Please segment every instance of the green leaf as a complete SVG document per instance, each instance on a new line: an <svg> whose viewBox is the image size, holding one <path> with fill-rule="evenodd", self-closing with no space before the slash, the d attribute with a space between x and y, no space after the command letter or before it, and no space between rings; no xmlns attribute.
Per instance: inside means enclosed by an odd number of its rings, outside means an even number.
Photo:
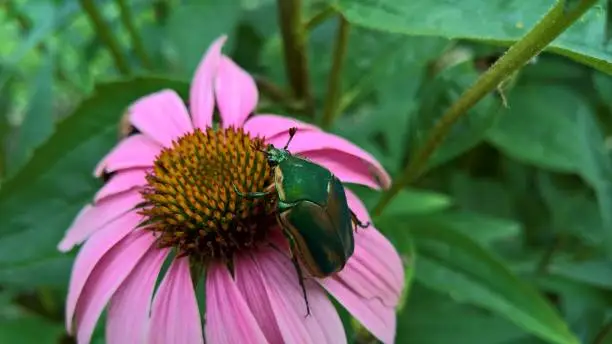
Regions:
<svg viewBox="0 0 612 344"><path fill-rule="evenodd" d="M581 161L581 174L585 180L587 180L595 190L601 217L605 231L604 242L609 258L612 258L612 210L612 169L612 161L603 136L597 124L593 115L585 105L579 109L578 131L582 134L576 145L583 153L583 157Z"/></svg>
<svg viewBox="0 0 612 344"><path fill-rule="evenodd" d="M385 210L385 215L400 214L404 215L411 214L436 213L449 207L452 205L452 200L447 196L442 194L424 190L410 189L403 189L388 205Z"/></svg>
<svg viewBox="0 0 612 344"><path fill-rule="evenodd" d="M612 290L612 264L608 261L600 260L596 261L574 262L561 262L552 264L548 269L549 273L553 274L577 281L582 283L591 285L600 288L608 289Z"/></svg>
<svg viewBox="0 0 612 344"><path fill-rule="evenodd" d="M53 91L53 83L54 59L48 56L39 70L37 75L32 83L32 93L29 98L28 105L24 118L18 130L18 134L17 141L14 148L10 152L10 159L7 165L9 177L19 169L31 156L33 150L51 136L54 126Z"/></svg>
<svg viewBox="0 0 612 344"><path fill-rule="evenodd" d="M601 245L605 236L605 232L598 204L591 189L581 183L581 187L577 187L568 182L563 183L564 179L551 173L540 172L537 176L539 192L547 205L548 211L551 216L551 225L556 231L564 233L569 233L582 240L587 244L594 245Z"/></svg>
<svg viewBox="0 0 612 344"><path fill-rule="evenodd" d="M520 343L525 343L529 335L510 322L502 318L468 305L462 305L453 301L450 297L428 288L417 282L414 287L405 311L398 316L398 329L396 342L406 344L439 344L458 343L481 344L508 344L509 340L521 340Z"/></svg>
<svg viewBox="0 0 612 344"><path fill-rule="evenodd" d="M434 227L455 231L467 236L483 245L487 245L504 240L518 237L521 233L521 227L519 223L513 221L477 213L462 211L450 211L440 213L409 217L402 217L405 222L413 228L419 228L424 229Z"/></svg>
<svg viewBox="0 0 612 344"><path fill-rule="evenodd" d="M354 24L374 29L417 36L434 36L452 39L466 39L506 45L510 45L524 36L552 6L557 1L505 0L492 0L488 1L468 0L458 2L441 0L432 0L424 2L391 0L339 0L339 8L347 19ZM548 51L569 57L577 61L608 73L612 73L612 53L604 43L605 12L601 6L594 6L583 17L547 47Z"/></svg>
<svg viewBox="0 0 612 344"><path fill-rule="evenodd" d="M452 200L446 195L432 191L406 188L403 188L390 203L385 210L386 215L396 214L407 215L411 215L432 213L436 213L448 208L452 205ZM355 192L366 205L370 208L376 204L380 196L380 192L364 187L351 185L350 189Z"/></svg>
<svg viewBox="0 0 612 344"><path fill-rule="evenodd" d="M579 95L567 88L558 86L525 85L517 88L509 96L509 108L502 114L500 119L495 126L490 129L487 135L488 141L506 154L525 162L541 167L563 172L579 172L584 151L575 143L581 134L577 129L578 109L582 106L583 102Z"/></svg>
<svg viewBox="0 0 612 344"><path fill-rule="evenodd" d="M40 317L33 315L13 319L0 321L0 342L8 344L55 344L59 342L60 338L64 331L62 323L53 323Z"/></svg>
<svg viewBox="0 0 612 344"><path fill-rule="evenodd" d="M459 302L474 304L503 316L528 331L553 343L579 343L551 305L532 287L513 274L497 257L464 234L438 226L422 227L410 226L393 217L379 219L377 225L381 228L391 230L409 230L416 243L419 262L416 271L416 279L431 288L447 294Z"/></svg>
<svg viewBox="0 0 612 344"><path fill-rule="evenodd" d="M172 60L181 74L186 77L191 77L204 53L211 42L223 34L228 34L232 33L238 21L240 13L240 2L236 1L215 0L208 1L204 4L190 4L176 7L172 11L168 20L166 36L173 50ZM231 41L224 47L225 51L231 51Z"/></svg>
<svg viewBox="0 0 612 344"><path fill-rule="evenodd" d="M112 147L117 141L119 120L129 105L140 97L165 88L174 89L186 96L188 87L186 83L155 77L140 77L131 80L111 82L98 85L92 95L78 106L73 114L59 124L55 133L48 141L36 150L33 157L16 176L6 182L0 192L0 216L2 223L0 230L0 278L10 280L27 282L34 272L45 271L45 267L56 266L60 274L65 273L67 265L62 263L56 250L56 245L80 208L89 201L99 186L99 182L92 177L92 172L96 164Z"/></svg>

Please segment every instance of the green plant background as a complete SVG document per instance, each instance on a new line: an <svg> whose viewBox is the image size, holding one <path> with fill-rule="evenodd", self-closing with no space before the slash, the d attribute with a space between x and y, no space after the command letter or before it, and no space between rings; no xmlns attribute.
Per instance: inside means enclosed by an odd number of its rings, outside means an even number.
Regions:
<svg viewBox="0 0 612 344"><path fill-rule="evenodd" d="M425 176L400 193L374 222L397 246L406 266L407 292L398 313L397 343L612 343L612 76L612 43L606 41L606 1L601 1L503 86L503 94L492 92L460 120L433 157ZM74 216L101 184L90 175L94 165L116 141L118 120L133 99L168 86L185 95L194 68L211 41L224 32L230 36L224 51L251 73L288 91L275 0L142 0L126 1L139 41L130 36L117 1L93 0L129 65L129 73L120 73L99 30L94 29L79 1L5 0L0 7L0 343L71 343L63 328L63 306L74 252L63 256L55 248ZM375 155L392 175L399 175L438 118L505 49L528 31L556 0L359 0L307 1L301 3L306 20L330 8L345 16L351 26L342 77L341 114L329 130L347 138ZM281 101L262 88L260 109L318 123L326 96L338 20L332 15L309 28L307 43L315 116L307 116L296 103ZM350 342L368 343L374 340L343 312ZM370 208L375 205L381 194L353 186ZM104 343L103 330L98 329L93 342ZM580 1L567 0L568 7Z"/></svg>

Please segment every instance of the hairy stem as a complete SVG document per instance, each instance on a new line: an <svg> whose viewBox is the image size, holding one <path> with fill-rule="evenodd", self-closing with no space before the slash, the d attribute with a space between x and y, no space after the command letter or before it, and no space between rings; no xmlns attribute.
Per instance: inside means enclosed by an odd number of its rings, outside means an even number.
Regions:
<svg viewBox="0 0 612 344"><path fill-rule="evenodd" d="M278 0L278 19L283 42L284 56L284 62L286 71L292 91L294 97L301 101L306 102L310 111L312 111L311 104L312 104L308 69L307 46L307 33L303 24L302 13L302 4L301 0Z"/></svg>
<svg viewBox="0 0 612 344"><path fill-rule="evenodd" d="M109 51L117 69L121 74L128 75L132 72L128 61L121 51L120 45L108 24L104 20L97 6L93 0L79 0L81 6L86 13L90 22L103 43L105 44Z"/></svg>
<svg viewBox="0 0 612 344"><path fill-rule="evenodd" d="M127 30L134 48L134 50L139 59L141 63L145 68L150 69L152 66L151 60L148 55L144 46L143 42L134 22L132 13L131 9L125 0L116 0L117 6L119 7L121 20L126 29Z"/></svg>
<svg viewBox="0 0 612 344"><path fill-rule="evenodd" d="M413 160L409 162L400 177L396 179L392 186L382 197L374 209L374 215L380 215L383 210L404 186L418 178L425 170L429 159L444 140L455 123L473 106L487 94L493 90L503 81L541 51L553 40L563 32L593 5L598 1L596 0L583 0L570 11L565 12L564 9L566 0L559 0L539 22L521 39L512 46L508 50L491 68L481 75L479 79L446 111L431 131L424 143L416 153Z"/></svg>
<svg viewBox="0 0 612 344"><path fill-rule="evenodd" d="M333 123L338 114L338 110L342 88L341 82L342 80L342 70L346 55L348 44L348 40L350 25L346 19L341 15L339 15L339 25L334 48L332 65L328 81L328 86L321 125L323 129L328 129Z"/></svg>

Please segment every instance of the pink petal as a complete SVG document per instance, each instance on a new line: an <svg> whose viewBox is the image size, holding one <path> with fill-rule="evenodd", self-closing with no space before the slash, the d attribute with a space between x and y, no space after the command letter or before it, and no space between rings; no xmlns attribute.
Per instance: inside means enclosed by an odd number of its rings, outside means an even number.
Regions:
<svg viewBox="0 0 612 344"><path fill-rule="evenodd" d="M98 230L120 216L132 210L138 203L143 202L140 194L136 192L126 192L107 197L94 205L86 205L79 213L67 231L64 237L58 246L58 249L63 252L69 251L76 245L81 243Z"/></svg>
<svg viewBox="0 0 612 344"><path fill-rule="evenodd" d="M155 158L160 151L162 147L146 136L141 134L127 137L123 140L110 152L100 161L95 170L95 176L99 177L105 172L111 172L123 169L145 167L149 167L153 166Z"/></svg>
<svg viewBox="0 0 612 344"><path fill-rule="evenodd" d="M140 261L136 267L111 298L108 309L106 332L106 339L108 343L115 343L119 344L126 343L144 343L147 334L149 317L151 302L154 286L160 272L161 267L169 252L167 249L159 249L152 247Z"/></svg>
<svg viewBox="0 0 612 344"><path fill-rule="evenodd" d="M298 153L328 168L342 180L346 182L353 182L371 186L381 186L385 188L389 187L391 182L390 177L381 165L372 155L346 140L335 135L317 131L305 131L303 132L298 132L290 143L289 150L293 153ZM281 147L285 145L289 135L278 135L268 140L277 147ZM356 179L355 175L362 176Z"/></svg>
<svg viewBox="0 0 612 344"><path fill-rule="evenodd" d="M129 190L143 186L146 184L146 169L133 169L131 170L126 170L118 172L98 191L94 197L94 202L97 204L106 198Z"/></svg>
<svg viewBox="0 0 612 344"><path fill-rule="evenodd" d="M206 341L209 343L220 344L249 343L268 343L262 331L244 299L231 277L229 272L225 266L217 263L209 265L206 281Z"/></svg>
<svg viewBox="0 0 612 344"><path fill-rule="evenodd" d="M297 273L290 259L278 252L271 250L267 250L257 254L256 261L272 309L276 318L277 323L285 342L292 343L346 343L347 339L340 319L334 307L322 289L311 279L303 280L306 288L311 314L306 317L307 311Z"/></svg>
<svg viewBox="0 0 612 344"><path fill-rule="evenodd" d="M286 141L288 134L288 130L293 127L298 127L298 133L310 130L321 131L318 127L295 119L271 114L258 114L248 119L244 125L245 131L251 133L252 136L257 136L270 138L283 133Z"/></svg>
<svg viewBox="0 0 612 344"><path fill-rule="evenodd" d="M87 241L78 254L73 265L67 299L66 310L66 325L68 333L72 333L72 319L79 299L86 283L96 265L110 249L120 241L137 226L140 220L140 216L133 213L128 213L103 227Z"/></svg>
<svg viewBox="0 0 612 344"><path fill-rule="evenodd" d="M79 343L88 343L90 339L98 319L109 300L114 293L128 276L138 262L155 242L155 238L151 233L141 230L130 234L104 255L92 272L79 299L76 309L77 337Z"/></svg>
<svg viewBox="0 0 612 344"><path fill-rule="evenodd" d="M171 90L163 90L141 98L130 107L130 123L145 135L156 141L163 146L168 147L172 147L172 141L193 130L190 118L186 108L178 94Z"/></svg>
<svg viewBox="0 0 612 344"><path fill-rule="evenodd" d="M387 306L395 307L397 304L404 286L404 270L400 256L395 248L388 239L381 234L375 227L371 226L364 229L357 229L355 236L355 252L346 264L352 268L345 269L339 273L339 277L346 271L352 275L349 279L356 281L360 278L356 275L366 276L370 276L369 283L378 288L377 294ZM347 201L351 209L362 222L371 221L370 217L365 206L357 196L351 191L346 189ZM362 286L366 286L366 283L361 283Z"/></svg>
<svg viewBox="0 0 612 344"><path fill-rule="evenodd" d="M160 285L154 299L148 338L148 342L152 344L159 343L159 344L176 343L186 344L197 343L203 343L201 320L197 302L190 274L189 263L189 258L185 257L174 260Z"/></svg>
<svg viewBox="0 0 612 344"><path fill-rule="evenodd" d="M215 82L215 91L217 102L224 129L231 126L237 127L241 127L244 123L246 119L254 110L257 104L258 98L258 91L253 78L228 57L222 54Z"/></svg>
<svg viewBox="0 0 612 344"><path fill-rule="evenodd" d="M190 106L194 128L199 128L203 130L212 125L212 121L214 106L214 84L213 84L222 55L221 50L228 36L223 35L215 40L209 47L207 51L196 70L190 91Z"/></svg>
<svg viewBox="0 0 612 344"><path fill-rule="evenodd" d="M355 250L344 269L332 278L318 280L338 301L373 334L382 341L386 343L393 343L395 336L396 327L395 308L398 304L401 292L404 286L404 272L399 254L387 239L371 226L365 229L358 229L355 234ZM364 205L350 190L346 190L347 200L351 208L361 221L370 221L370 217Z"/></svg>
<svg viewBox="0 0 612 344"><path fill-rule="evenodd" d="M366 299L352 290L341 280L334 278L328 278L320 282L327 290L331 294L371 333L384 343L394 343L396 332L396 314L394 308L383 305L379 299Z"/></svg>
<svg viewBox="0 0 612 344"><path fill-rule="evenodd" d="M356 157L337 150L332 150L328 149L302 153L300 155L311 161L327 168L334 174L344 183L353 183L367 186L374 189L380 189L380 185L376 178L373 178L369 169L363 163L363 161Z"/></svg>
<svg viewBox="0 0 612 344"><path fill-rule="evenodd" d="M261 329L270 343L283 343L283 338L277 323L267 295L264 282L257 266L250 255L243 255L235 258L235 282Z"/></svg>

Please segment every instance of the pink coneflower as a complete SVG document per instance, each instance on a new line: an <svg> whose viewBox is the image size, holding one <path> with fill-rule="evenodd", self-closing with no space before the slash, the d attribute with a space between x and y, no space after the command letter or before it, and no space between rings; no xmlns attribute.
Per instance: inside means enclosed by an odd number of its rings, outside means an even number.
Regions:
<svg viewBox="0 0 612 344"><path fill-rule="evenodd" d="M79 214L58 247L64 252L84 242L74 264L67 298L66 321L68 333L75 333L79 343L89 343L96 323L107 304L106 340L111 343L335 343L347 342L343 325L326 292L334 297L375 336L387 344L394 341L396 324L395 313L404 279L400 257L390 242L371 226L355 232L355 251L342 271L326 279L306 278L304 282L311 313L306 317L306 308L297 274L268 203L262 200L250 201L237 197L233 184L246 191L261 191L272 181L265 155L256 149L269 143L282 147L287 140L289 127L299 128L289 150L326 167L344 182L360 184L374 188L387 187L390 182L389 176L372 156L345 140L293 119L267 114L251 116L259 98L253 78L220 51L226 38L222 36L212 44L198 67L191 87L189 113L175 91L163 90L140 99L129 108L129 120L136 132L123 139L97 166L95 175L109 180ZM362 203L351 191L346 190L349 206L363 222L369 221L369 214ZM195 286L203 278L205 292L205 310L199 310ZM216 107L220 118L220 125L213 124L213 113Z"/></svg>

